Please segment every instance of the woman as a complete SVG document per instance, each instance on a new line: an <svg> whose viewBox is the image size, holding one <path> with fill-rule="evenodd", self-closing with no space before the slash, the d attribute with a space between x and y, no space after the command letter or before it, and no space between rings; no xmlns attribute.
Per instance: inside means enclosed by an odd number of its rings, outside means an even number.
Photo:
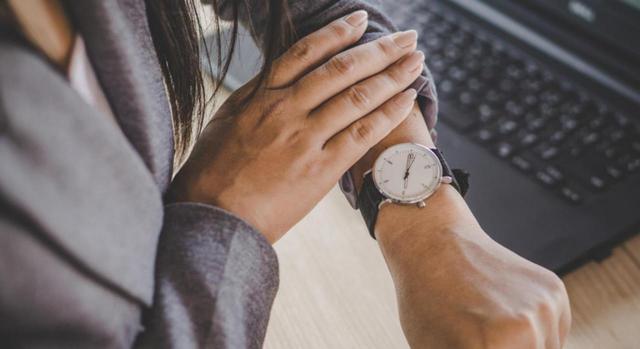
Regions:
<svg viewBox="0 0 640 349"><path fill-rule="evenodd" d="M271 245L309 211L348 170L354 190L379 152L396 143L413 142L434 147L427 128L436 114L434 95L416 45L416 32L394 33L394 27L378 9L365 0L212 1L218 17L249 26L264 50L265 66L261 74L231 96L201 133L207 103L199 68L198 20L193 0L146 0L92 1L14 0L3 2L0 59L1 142L0 147L0 340L11 347L259 347L263 341L270 308L278 286L277 260ZM553 274L521 258L492 241L480 228L457 191L443 184L423 208L385 204L378 216L374 231L396 284L402 326L412 347L457 348L560 348L571 323L568 303L562 282ZM172 181L174 157L186 161ZM196 149L189 153L192 138Z"/></svg>

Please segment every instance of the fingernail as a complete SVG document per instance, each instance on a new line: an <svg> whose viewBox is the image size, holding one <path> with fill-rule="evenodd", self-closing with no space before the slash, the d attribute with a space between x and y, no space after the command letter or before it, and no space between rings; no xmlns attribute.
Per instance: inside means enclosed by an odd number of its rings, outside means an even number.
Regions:
<svg viewBox="0 0 640 349"><path fill-rule="evenodd" d="M359 10L349 15L345 18L345 21L354 27L358 27L362 24L364 23L368 16L367 12L363 10Z"/></svg>
<svg viewBox="0 0 640 349"><path fill-rule="evenodd" d="M401 67L409 71L414 71L412 70L416 69L421 66L424 61L424 55L421 51L417 51L412 53L401 63Z"/></svg>
<svg viewBox="0 0 640 349"><path fill-rule="evenodd" d="M416 42L417 38L417 32L414 30L407 30L409 31L400 32L393 35L393 39L394 41L399 47L404 48L411 46Z"/></svg>

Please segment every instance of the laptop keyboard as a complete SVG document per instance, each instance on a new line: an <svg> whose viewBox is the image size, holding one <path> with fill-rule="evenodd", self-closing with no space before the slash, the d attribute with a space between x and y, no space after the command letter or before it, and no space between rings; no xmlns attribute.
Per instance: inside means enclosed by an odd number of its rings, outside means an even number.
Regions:
<svg viewBox="0 0 640 349"><path fill-rule="evenodd" d="M573 204L578 204L609 189L628 176L640 170L640 129L627 116L571 84L522 54L483 34L469 22L456 20L441 11L431 11L421 9L418 17L422 47L425 51L428 65L436 82L441 108L440 119L539 184Z"/></svg>

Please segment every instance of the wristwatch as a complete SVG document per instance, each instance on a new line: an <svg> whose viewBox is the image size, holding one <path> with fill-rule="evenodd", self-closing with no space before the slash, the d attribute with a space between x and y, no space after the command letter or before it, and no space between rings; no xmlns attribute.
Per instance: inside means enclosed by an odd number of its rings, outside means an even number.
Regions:
<svg viewBox="0 0 640 349"><path fill-rule="evenodd" d="M405 205L416 205L421 208L425 207L425 201L438 189L441 184L451 184L463 197L469 188L468 179L469 175L466 171L458 169L451 170L438 149L431 149L423 145L412 143L402 143L390 147L381 153L375 162L373 168L365 174L363 184L358 197L358 205L371 235L375 239L374 229L379 210L384 204L391 203Z"/></svg>

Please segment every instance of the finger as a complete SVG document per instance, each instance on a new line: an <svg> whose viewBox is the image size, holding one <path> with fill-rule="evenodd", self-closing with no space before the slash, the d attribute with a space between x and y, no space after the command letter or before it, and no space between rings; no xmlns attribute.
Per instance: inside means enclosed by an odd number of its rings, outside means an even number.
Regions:
<svg viewBox="0 0 640 349"><path fill-rule="evenodd" d="M327 139L344 129L353 122L377 108L398 93L406 89L421 73L424 60L424 54L419 51L410 54L382 72L359 83L352 86L331 99L310 114L311 127L317 130L318 135Z"/></svg>
<svg viewBox="0 0 640 349"><path fill-rule="evenodd" d="M563 304L564 306L561 314L559 326L559 331L560 343L562 347L566 340L571 328L572 317L571 312L571 308L570 303L566 294L566 289L564 292L564 299Z"/></svg>
<svg viewBox="0 0 640 349"><path fill-rule="evenodd" d="M543 322L540 327L547 327L539 329L544 332L545 339L544 348L547 349L561 349L560 345L559 328L559 321L561 308L557 306L551 302L541 307L540 316ZM546 323L546 326L543 325Z"/></svg>
<svg viewBox="0 0 640 349"><path fill-rule="evenodd" d="M331 57L355 43L361 38L365 31L367 26L367 11L360 10L352 13L342 18L336 20L322 28L312 33L298 41L274 62L271 75L269 82L269 87L276 88L289 85L305 73L324 62Z"/></svg>
<svg viewBox="0 0 640 349"><path fill-rule="evenodd" d="M317 107L328 99L357 82L381 71L408 53L415 50L417 37L417 33L412 30L383 37L376 40L350 49L335 56L303 77L293 85L293 92L298 101L302 101L301 107L311 110Z"/></svg>
<svg viewBox="0 0 640 349"><path fill-rule="evenodd" d="M380 141L404 120L409 114L415 100L417 94L414 89L410 89L395 96L373 112L358 120L342 131L330 139L325 145L324 149L332 160L332 163L339 167L341 173L349 168L359 159L372 147Z"/></svg>

